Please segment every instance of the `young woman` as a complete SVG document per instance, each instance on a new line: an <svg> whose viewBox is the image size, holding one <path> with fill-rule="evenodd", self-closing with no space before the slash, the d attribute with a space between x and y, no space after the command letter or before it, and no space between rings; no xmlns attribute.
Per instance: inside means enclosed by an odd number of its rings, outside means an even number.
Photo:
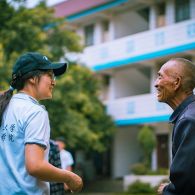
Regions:
<svg viewBox="0 0 195 195"><path fill-rule="evenodd" d="M82 187L82 179L74 173L54 167L54 166L48 163L50 128L47 110L37 101L52 98L52 91L56 83L54 77L63 74L67 68L67 63L51 63L46 57L38 53L29 52L21 56L16 62L13 68L12 79L10 89L0 95L0 178L0 194L21 195L45 195L49 194L49 181L52 181L66 183L72 192L80 191ZM18 93L12 95L15 88Z"/></svg>

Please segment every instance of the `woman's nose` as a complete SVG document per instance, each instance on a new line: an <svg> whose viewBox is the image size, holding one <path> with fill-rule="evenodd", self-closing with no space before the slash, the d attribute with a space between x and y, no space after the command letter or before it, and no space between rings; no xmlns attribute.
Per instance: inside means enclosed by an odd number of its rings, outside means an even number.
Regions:
<svg viewBox="0 0 195 195"><path fill-rule="evenodd" d="M54 87L56 84L56 83L55 79L53 79L52 78L51 83Z"/></svg>

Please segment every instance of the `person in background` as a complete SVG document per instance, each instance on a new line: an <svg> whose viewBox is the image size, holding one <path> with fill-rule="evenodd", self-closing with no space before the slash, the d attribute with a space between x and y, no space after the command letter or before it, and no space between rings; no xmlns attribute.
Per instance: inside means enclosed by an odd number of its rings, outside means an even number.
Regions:
<svg viewBox="0 0 195 195"><path fill-rule="evenodd" d="M61 162L60 155L60 151L58 146L55 142L55 141L50 139L50 143L49 158L49 163L58 168L61 168ZM50 182L50 195L64 195L65 193L64 188L64 184L62 183L54 182Z"/></svg>
<svg viewBox="0 0 195 195"><path fill-rule="evenodd" d="M58 146L59 146L60 152L61 163L62 169L69 170L67 171L72 171L72 166L74 163L74 161L72 155L69 151L66 150L66 146L65 139L63 137L59 137L55 139Z"/></svg>
<svg viewBox="0 0 195 195"><path fill-rule="evenodd" d="M172 161L170 169L170 183L163 183L159 186L158 190L158 194L169 195L191 195L195 194L195 187L194 183L195 179L195 154L194 156L195 148L195 95L193 94L193 90L195 86L195 65L190 61L186 59L182 58L176 58L170 60L163 65L160 69L155 84L157 91L157 98L159 102L164 102L170 106L174 110L169 120L173 124L172 141Z"/></svg>
<svg viewBox="0 0 195 195"><path fill-rule="evenodd" d="M60 151L60 156L62 169L69 170L67 171L71 171L73 170L72 166L74 163L74 161L72 155L69 151L66 150L66 146L65 139L62 137L58 137L57 139L56 137L56 142L59 147ZM69 191L69 189L67 185L66 184L65 182L64 184L64 189L65 191Z"/></svg>
<svg viewBox="0 0 195 195"><path fill-rule="evenodd" d="M56 84L55 77L61 75L67 70L67 63L53 63L49 61L47 57L35 52L29 52L20 56L13 67L11 85L9 89L1 94L0 95L0 176L0 194L4 195L8 194L49 195L49 182L52 181L65 183L73 193L81 190L83 185L82 179L77 175L71 172L55 167L48 162L50 131L49 117L45 107L40 104L38 100L51 99L52 97L52 91ZM17 93L13 95L13 90L17 90Z"/></svg>

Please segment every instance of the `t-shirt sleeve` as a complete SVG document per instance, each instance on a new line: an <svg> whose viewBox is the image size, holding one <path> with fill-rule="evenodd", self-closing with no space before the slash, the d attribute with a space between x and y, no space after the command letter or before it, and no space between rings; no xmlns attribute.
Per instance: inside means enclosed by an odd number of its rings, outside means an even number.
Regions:
<svg viewBox="0 0 195 195"><path fill-rule="evenodd" d="M39 111L32 113L28 118L26 122L25 133L25 144L37 144L45 148L46 149L49 143L50 129L49 120L47 112L44 110L39 110Z"/></svg>

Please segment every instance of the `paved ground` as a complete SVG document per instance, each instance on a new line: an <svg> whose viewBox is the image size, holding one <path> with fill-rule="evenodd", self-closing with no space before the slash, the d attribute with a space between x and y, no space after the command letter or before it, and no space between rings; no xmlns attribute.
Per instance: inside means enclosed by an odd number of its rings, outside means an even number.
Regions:
<svg viewBox="0 0 195 195"><path fill-rule="evenodd" d="M92 193L95 193L97 195L102 195L106 193L107 194L119 193L123 192L123 183L122 179L118 180L120 179L115 180L109 179L100 179L98 180L92 181L84 183L84 188L82 193L85 193L89 195Z"/></svg>

